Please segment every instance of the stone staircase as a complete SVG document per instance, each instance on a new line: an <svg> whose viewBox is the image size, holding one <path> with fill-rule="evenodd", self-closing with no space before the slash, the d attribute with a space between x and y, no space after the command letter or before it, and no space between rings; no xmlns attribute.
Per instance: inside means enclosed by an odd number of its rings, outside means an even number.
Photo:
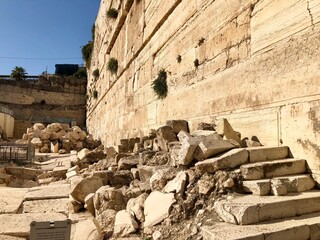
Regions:
<svg viewBox="0 0 320 240"><path fill-rule="evenodd" d="M315 189L316 183L307 171L307 165L306 160L302 159L290 158L289 148L284 146L279 147L266 147L248 148L249 156L249 163L240 166L240 171L243 178L243 190L249 194L238 194L225 200L220 200L215 203L215 210L224 223L219 223L209 226L202 226L202 232L203 239L215 239L238 240L242 239L259 240L275 239L284 240L320 239L320 191Z"/></svg>

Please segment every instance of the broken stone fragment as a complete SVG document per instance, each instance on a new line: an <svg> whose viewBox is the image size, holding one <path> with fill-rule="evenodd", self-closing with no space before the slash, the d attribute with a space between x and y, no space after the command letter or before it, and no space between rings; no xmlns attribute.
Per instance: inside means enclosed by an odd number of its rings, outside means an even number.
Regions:
<svg viewBox="0 0 320 240"><path fill-rule="evenodd" d="M139 163L139 155L135 155L133 156L129 156L121 158L118 163L118 168L119 172L121 170L130 170L131 168L135 168Z"/></svg>
<svg viewBox="0 0 320 240"><path fill-rule="evenodd" d="M99 224L101 231L104 236L105 239L107 239L111 237L112 236L114 227L115 219L117 213L118 212L112 209L108 209L104 211L96 217L97 221Z"/></svg>
<svg viewBox="0 0 320 240"><path fill-rule="evenodd" d="M144 203L148 196L148 194L146 193L144 193L139 196L140 197L135 198L131 198L128 202L126 208L127 212L128 212L137 219L140 223L144 222L145 218L144 213Z"/></svg>
<svg viewBox="0 0 320 240"><path fill-rule="evenodd" d="M158 190L160 191L164 188L168 181L172 180L176 175L178 171L176 168L167 167L169 168L160 169L155 172L150 179L150 184L152 191Z"/></svg>
<svg viewBox="0 0 320 240"><path fill-rule="evenodd" d="M180 172L179 172L175 178L167 183L163 190L164 190L165 193L177 193L181 195L182 195L185 189L185 187L187 179L187 174L182 171Z"/></svg>
<svg viewBox="0 0 320 240"><path fill-rule="evenodd" d="M219 170L225 169L232 168L236 167L248 162L248 152L244 149L233 149L223 154L218 157L212 158L199 162L195 164L197 171L204 173L206 172L211 173L213 173Z"/></svg>
<svg viewBox="0 0 320 240"><path fill-rule="evenodd" d="M214 131L215 124L210 123L200 122L199 124L198 122L197 130L209 130Z"/></svg>
<svg viewBox="0 0 320 240"><path fill-rule="evenodd" d="M177 141L177 137L175 133L172 128L173 127L166 126L162 126L164 127L160 127L157 131L157 141L159 148L163 151L169 152L168 151L168 143L172 142Z"/></svg>
<svg viewBox="0 0 320 240"><path fill-rule="evenodd" d="M95 211L93 199L94 199L94 194L96 193L91 193L87 195L85 199L85 203L84 207L91 213L94 218L95 216Z"/></svg>
<svg viewBox="0 0 320 240"><path fill-rule="evenodd" d="M236 147L231 143L229 141L223 140L204 140L206 141L201 141L198 146L198 147L195 152L194 157L196 160L201 161L210 157L213 157L219 154L227 151Z"/></svg>
<svg viewBox="0 0 320 240"><path fill-rule="evenodd" d="M176 201L173 193L167 193L169 194L162 193L158 191L153 191L148 197L145 202L144 207L144 212L145 218L144 227L150 227L155 225L161 222L168 217L170 213L170 209L173 203L177 202Z"/></svg>
<svg viewBox="0 0 320 240"><path fill-rule="evenodd" d="M177 134L181 131L189 132L189 130L188 121L184 120L168 120L166 123L166 125L172 127L173 130L175 134Z"/></svg>
<svg viewBox="0 0 320 240"><path fill-rule="evenodd" d="M138 228L138 224L137 223L134 219L132 215L125 210L120 210L116 215L114 227L114 234L117 235L121 235L119 236L125 237L132 233L136 232Z"/></svg>
<svg viewBox="0 0 320 240"><path fill-rule="evenodd" d="M75 185L70 194L74 199L83 204L85 203L85 198L89 193L93 193L97 190L102 186L103 186L103 180L100 178L96 176L92 176L94 177L90 177L82 179L82 180Z"/></svg>
<svg viewBox="0 0 320 240"><path fill-rule="evenodd" d="M227 119L223 118L216 122L216 129L217 133L223 136L227 139L232 139L236 141L241 145L241 140L237 132L233 130L232 126L230 124Z"/></svg>

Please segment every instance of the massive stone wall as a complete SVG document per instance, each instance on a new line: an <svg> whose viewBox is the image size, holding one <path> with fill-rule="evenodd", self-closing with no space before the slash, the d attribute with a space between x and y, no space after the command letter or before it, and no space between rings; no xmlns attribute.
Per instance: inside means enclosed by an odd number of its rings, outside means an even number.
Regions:
<svg viewBox="0 0 320 240"><path fill-rule="evenodd" d="M0 82L0 103L5 105L11 109L14 114L14 127L13 132L10 137L17 138L21 138L27 127L31 126L37 122L47 123L60 122L71 123L69 122L74 121L81 127L85 127L86 111L86 97L85 90L86 82L82 80L78 80L76 84L69 80L58 79L54 79L51 81L24 81L2 80Z"/></svg>
<svg viewBox="0 0 320 240"><path fill-rule="evenodd" d="M150 128L155 128L170 119L187 119L193 130L201 120L211 122L218 118L227 117L235 129L241 132L243 137L257 136L264 145L289 145L295 157L307 158L310 168L316 177L320 174L320 21L320 2L316 0L227 0L199 0L195 1L179 0L113 0L102 0L95 26L96 30L93 57L89 72L87 126L90 132L107 144L118 144L120 138L139 136L146 134ZM167 70L169 90L167 98L158 100L151 87L151 83L161 69ZM107 69L108 60L112 57L120 62L117 74L110 73ZM106 11L112 7L120 10L117 20L107 18ZM98 79L93 77L92 72L99 68L100 74ZM200 62L198 68L193 64L196 59ZM95 89L98 93L97 99L92 95Z"/></svg>

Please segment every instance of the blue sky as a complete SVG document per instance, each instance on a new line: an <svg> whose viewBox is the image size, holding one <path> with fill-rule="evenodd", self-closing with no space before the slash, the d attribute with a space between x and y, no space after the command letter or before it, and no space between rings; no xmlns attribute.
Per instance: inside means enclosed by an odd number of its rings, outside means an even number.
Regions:
<svg viewBox="0 0 320 240"><path fill-rule="evenodd" d="M54 73L55 69L55 64L63 64L68 63L83 64L81 53L81 46L85 45L91 38L91 28L95 21L101 0L0 0L0 75L5 75L10 74L12 69L16 66L20 66L24 67L29 75L38 75L45 71L48 66L48 73ZM32 59L18 59L21 58L41 58L40 60ZM48 61L42 58L50 58Z"/></svg>

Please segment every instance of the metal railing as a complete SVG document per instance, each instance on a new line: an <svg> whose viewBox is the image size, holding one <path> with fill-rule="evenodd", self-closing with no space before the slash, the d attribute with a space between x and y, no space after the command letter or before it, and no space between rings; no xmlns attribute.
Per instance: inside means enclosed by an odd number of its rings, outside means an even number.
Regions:
<svg viewBox="0 0 320 240"><path fill-rule="evenodd" d="M7 115L13 116L14 114L14 112L10 109L4 105L1 105L0 103L0 113L9 114Z"/></svg>
<svg viewBox="0 0 320 240"><path fill-rule="evenodd" d="M3 143L5 144L0 144L0 163L5 163L13 161L14 162L18 164L25 164L33 162L33 161L35 154L35 148L33 145L29 144L23 144Z"/></svg>

